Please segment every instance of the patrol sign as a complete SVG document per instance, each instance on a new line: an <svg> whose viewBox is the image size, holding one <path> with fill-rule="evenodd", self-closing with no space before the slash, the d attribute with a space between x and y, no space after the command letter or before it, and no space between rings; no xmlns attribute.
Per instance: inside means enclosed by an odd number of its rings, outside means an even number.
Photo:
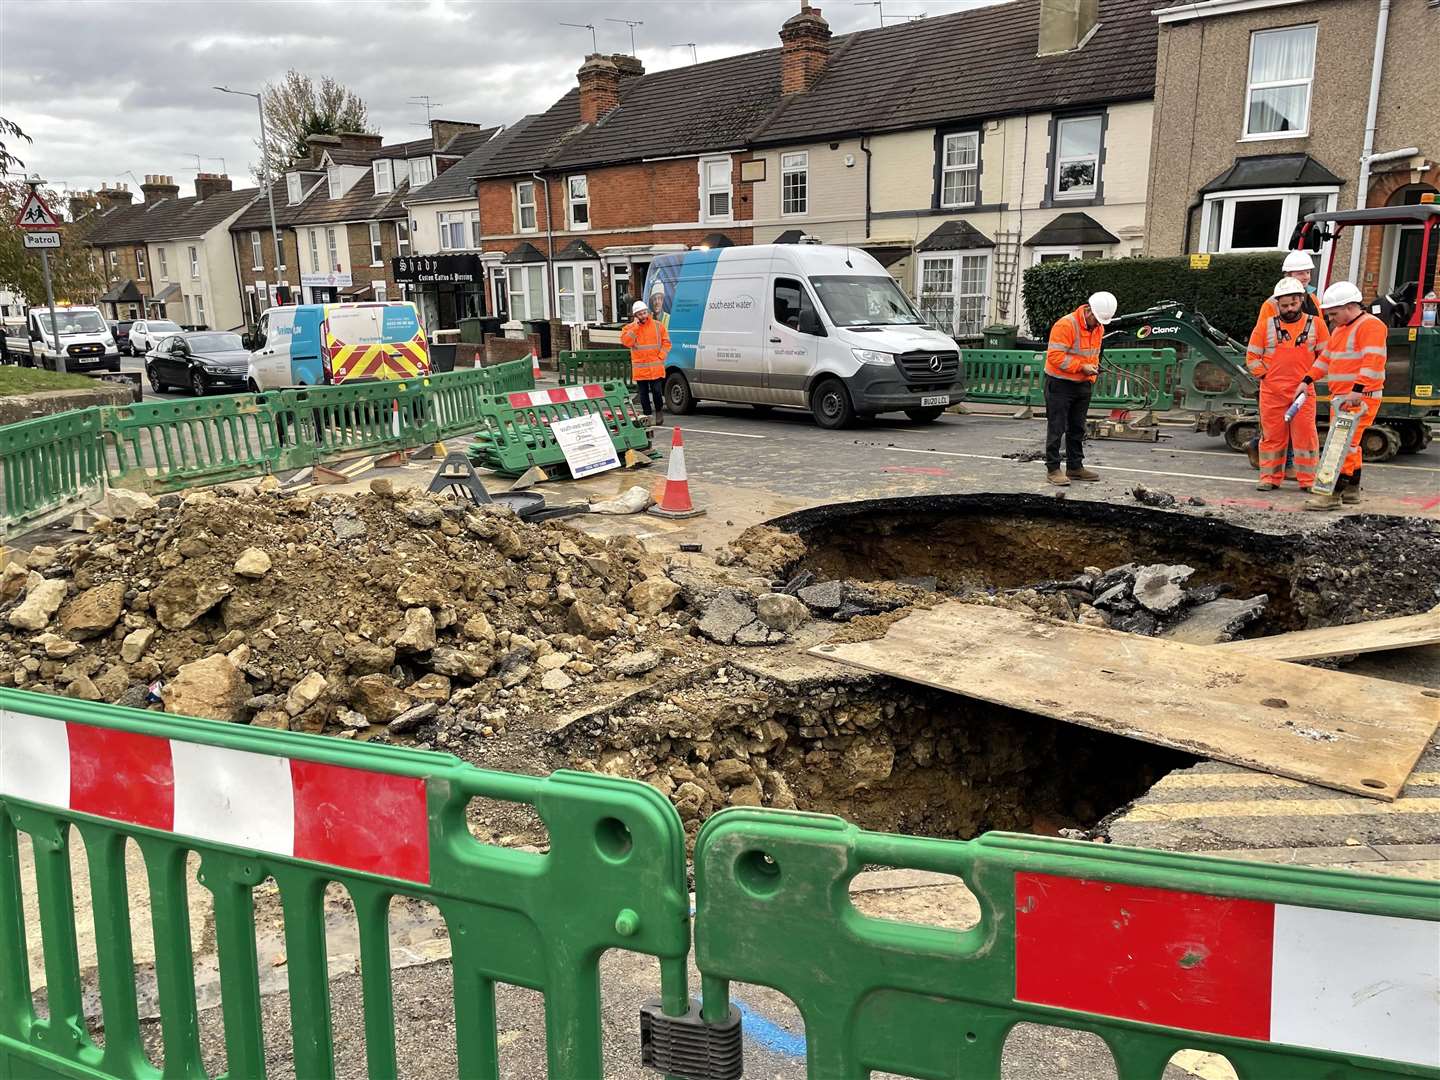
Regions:
<svg viewBox="0 0 1440 1080"><path fill-rule="evenodd" d="M29 249L59 249L61 245L61 234L57 231L39 231L27 230L23 235L24 248Z"/></svg>

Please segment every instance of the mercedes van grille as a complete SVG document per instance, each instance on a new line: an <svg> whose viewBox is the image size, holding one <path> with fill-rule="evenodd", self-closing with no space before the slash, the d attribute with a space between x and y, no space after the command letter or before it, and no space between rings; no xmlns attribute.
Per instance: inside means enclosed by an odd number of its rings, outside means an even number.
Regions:
<svg viewBox="0 0 1440 1080"><path fill-rule="evenodd" d="M907 380L914 382L953 382L959 371L959 352L928 352L916 351L897 355L896 359Z"/></svg>

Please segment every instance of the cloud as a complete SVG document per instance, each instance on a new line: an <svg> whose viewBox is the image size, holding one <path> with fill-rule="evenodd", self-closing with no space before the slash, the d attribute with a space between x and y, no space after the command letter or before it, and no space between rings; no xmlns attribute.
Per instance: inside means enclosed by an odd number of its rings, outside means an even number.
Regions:
<svg viewBox="0 0 1440 1080"><path fill-rule="evenodd" d="M605 18L643 20L635 30L637 53L649 72L691 63L690 41L701 61L777 45L779 25L799 8L795 0L622 0L598 4L590 0L292 0L75 0L58 15L52 0L0 0L0 110L35 139L21 154L29 170L76 189L153 173L171 173L189 195L198 155L205 170L218 170L222 158L231 176L247 184L259 128L253 106L243 98L218 94L212 85L254 90L283 76L287 69L335 76L355 90L369 107L372 126L392 142L421 136L425 110L407 99L429 94L438 118L507 124L530 112L542 111L574 84L575 71L591 48L590 31L559 24L593 22L600 51L629 52L630 30ZM824 12L837 34L878 24L875 7L832 0ZM937 15L975 6L979 0L892 0L891 8Z"/></svg>

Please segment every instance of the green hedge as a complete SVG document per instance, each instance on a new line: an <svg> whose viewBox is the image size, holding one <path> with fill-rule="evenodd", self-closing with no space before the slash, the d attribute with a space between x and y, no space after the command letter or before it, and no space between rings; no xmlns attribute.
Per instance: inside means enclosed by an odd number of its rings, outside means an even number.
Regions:
<svg viewBox="0 0 1440 1080"><path fill-rule="evenodd" d="M1034 336L1043 337L1054 322L1083 303L1092 292L1105 290L1116 294L1120 313L1138 311L1164 301L1176 301L1204 315L1211 323L1239 340L1247 340L1260 307L1282 274L1283 251L1270 253L1212 256L1207 270L1191 270L1189 256L1174 258L1135 258L1054 262L1032 266L1024 271L1022 293L1028 324Z"/></svg>

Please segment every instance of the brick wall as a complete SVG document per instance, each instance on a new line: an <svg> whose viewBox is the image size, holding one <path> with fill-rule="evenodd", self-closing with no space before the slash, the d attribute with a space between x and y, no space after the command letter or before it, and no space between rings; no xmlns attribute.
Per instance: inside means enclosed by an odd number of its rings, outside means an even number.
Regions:
<svg viewBox="0 0 1440 1080"><path fill-rule="evenodd" d="M240 292L246 296L243 302L245 318L250 319L246 286L253 286L258 281L266 282L267 287L288 280L294 297L298 300L300 293L300 266L296 235L292 229L282 227L280 231L285 268L277 271L275 264L274 243L268 225L259 230L261 235L261 252L263 267L258 270L254 269L250 230L231 231L231 235L236 254L240 280L239 284Z"/></svg>
<svg viewBox="0 0 1440 1080"><path fill-rule="evenodd" d="M1386 206L1397 192L1413 183L1424 183L1440 190L1440 165L1421 173L1405 170L1379 174L1372 179L1367 202L1368 207ZM1378 290L1383 282L1382 256L1386 228L1367 228L1365 246L1361 261L1361 280L1357 283L1367 298ZM1440 267L1428 287L1419 289L1422 297L1432 288L1440 288Z"/></svg>
<svg viewBox="0 0 1440 1080"><path fill-rule="evenodd" d="M400 292L394 279L391 260L398 255L395 233L395 221L389 220L379 222L383 265L372 265L369 223L351 223L346 227L353 284L358 285L372 281L386 280L387 286L387 299L400 299Z"/></svg>
<svg viewBox="0 0 1440 1080"><path fill-rule="evenodd" d="M511 338L486 335L484 342L484 365L489 366L530 356L532 351L538 354L540 347L539 336L531 334L520 338Z"/></svg>

